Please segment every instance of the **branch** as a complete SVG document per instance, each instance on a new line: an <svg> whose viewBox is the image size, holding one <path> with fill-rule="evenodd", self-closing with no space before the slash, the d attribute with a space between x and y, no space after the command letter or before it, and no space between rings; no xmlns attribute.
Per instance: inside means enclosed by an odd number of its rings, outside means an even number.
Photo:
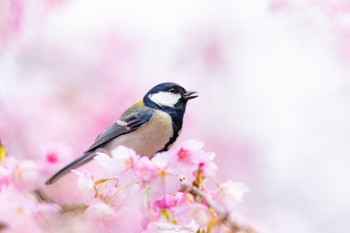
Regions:
<svg viewBox="0 0 350 233"><path fill-rule="evenodd" d="M8 226L4 223L0 222L0 231L5 230Z"/></svg>
<svg viewBox="0 0 350 233"><path fill-rule="evenodd" d="M257 233L251 227L242 225L233 221L229 218L230 214L228 211L226 211L220 206L208 195L195 186L182 183L182 191L188 192L189 193L196 197L197 196L201 197L208 205L211 209L213 209L217 216L220 222L221 222L228 226L233 233L243 232L248 233Z"/></svg>
<svg viewBox="0 0 350 233"><path fill-rule="evenodd" d="M60 206L61 207L61 211L59 211L63 214L69 212L82 212L86 210L87 206L84 204L57 204L53 199L46 195L44 191L42 189L38 189L34 191L34 192L36 196L39 201L51 204L55 204ZM0 228L1 230L1 226L0 224Z"/></svg>

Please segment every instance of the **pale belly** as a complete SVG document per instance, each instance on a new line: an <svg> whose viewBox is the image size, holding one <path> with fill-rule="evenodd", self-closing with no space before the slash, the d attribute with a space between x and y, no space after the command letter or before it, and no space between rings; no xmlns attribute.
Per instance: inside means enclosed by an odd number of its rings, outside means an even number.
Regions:
<svg viewBox="0 0 350 233"><path fill-rule="evenodd" d="M132 132L125 135L122 135L114 139L108 144L108 148L110 151L117 147L117 146L122 145L131 148L141 155L152 157L157 152L162 149L172 136L173 134L172 122L170 117L168 114L158 111L152 118L150 121L140 128Z"/></svg>

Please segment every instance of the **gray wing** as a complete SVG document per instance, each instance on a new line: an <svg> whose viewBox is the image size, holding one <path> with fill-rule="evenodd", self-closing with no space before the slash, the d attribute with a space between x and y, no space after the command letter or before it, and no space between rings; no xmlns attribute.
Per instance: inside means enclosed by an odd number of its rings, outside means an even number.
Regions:
<svg viewBox="0 0 350 233"><path fill-rule="evenodd" d="M142 125L148 122L152 118L155 113L153 109L146 107L139 107L132 110L139 110L130 114L125 114L116 122L109 127L101 134L97 137L95 141L86 152L90 152L107 143L111 140L121 135L126 134L133 131L137 129ZM136 107L131 107L134 108Z"/></svg>
<svg viewBox="0 0 350 233"><path fill-rule="evenodd" d="M135 104L126 111L119 120L106 129L103 133L98 136L95 141L87 151L81 156L64 167L56 173L49 179L46 182L47 185L51 184L55 182L63 176L70 172L71 170L79 167L90 161L94 158L96 149L103 146L111 140L119 136L136 130L141 126L146 123L152 118L155 113L153 109L143 106L139 104Z"/></svg>

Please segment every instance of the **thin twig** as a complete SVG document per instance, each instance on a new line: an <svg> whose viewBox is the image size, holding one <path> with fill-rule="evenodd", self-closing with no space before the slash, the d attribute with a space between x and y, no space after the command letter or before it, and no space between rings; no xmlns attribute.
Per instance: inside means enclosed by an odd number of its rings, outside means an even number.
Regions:
<svg viewBox="0 0 350 233"><path fill-rule="evenodd" d="M51 198L47 195L45 193L42 189L38 189L34 191L34 192L37 198L40 202L46 202L46 203L59 205L61 207L61 211L59 211L63 214L69 212L81 212L85 211L88 206L84 204L77 203L69 204L58 204Z"/></svg>
<svg viewBox="0 0 350 233"><path fill-rule="evenodd" d="M8 226L4 223L0 222L0 231L5 230Z"/></svg>
<svg viewBox="0 0 350 233"><path fill-rule="evenodd" d="M251 227L242 225L233 221L229 218L230 214L228 211L226 211L220 206L208 195L195 186L182 183L182 191L187 192L191 194L195 197L201 197L208 205L211 209L213 209L217 216L220 222L221 222L227 225L233 233L243 232L248 233L255 233L255 232Z"/></svg>
<svg viewBox="0 0 350 233"><path fill-rule="evenodd" d="M37 200L39 200L41 202L52 203L56 204L53 199L46 195L44 191L40 188L35 190L34 189L34 193L37 198Z"/></svg>
<svg viewBox="0 0 350 233"><path fill-rule="evenodd" d="M61 205L61 213L64 214L70 212L74 212L83 213L88 207L88 206L84 204L80 204L76 203L78 204L69 204Z"/></svg>

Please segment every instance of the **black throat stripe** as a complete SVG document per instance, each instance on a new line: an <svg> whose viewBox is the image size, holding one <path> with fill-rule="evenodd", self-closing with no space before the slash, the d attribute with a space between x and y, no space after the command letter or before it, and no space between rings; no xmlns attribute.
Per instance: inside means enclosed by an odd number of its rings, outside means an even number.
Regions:
<svg viewBox="0 0 350 233"><path fill-rule="evenodd" d="M176 111L172 112L170 112L169 115L170 115L172 120L173 134L172 136L162 149L157 152L161 152L169 150L170 146L176 141L179 135L182 128L184 111L180 113Z"/></svg>
<svg viewBox="0 0 350 233"><path fill-rule="evenodd" d="M168 151L170 146L175 142L179 135L179 133L181 129L179 130L175 129L174 125L173 127L173 131L174 131L173 135L166 144L163 148L164 149L162 149L157 152L161 152Z"/></svg>

